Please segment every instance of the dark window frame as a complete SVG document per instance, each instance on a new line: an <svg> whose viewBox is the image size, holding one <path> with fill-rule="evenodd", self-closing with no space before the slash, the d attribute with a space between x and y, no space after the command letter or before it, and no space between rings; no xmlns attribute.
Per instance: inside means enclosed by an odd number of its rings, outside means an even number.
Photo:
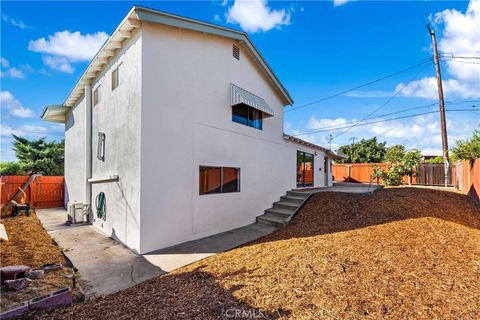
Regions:
<svg viewBox="0 0 480 320"><path fill-rule="evenodd" d="M263 112L259 110L247 105L242 103L232 106L232 121L236 123L240 124L259 130L263 130L263 120L264 116ZM240 111L246 111L247 116L245 117L240 115ZM241 110L242 107L245 110Z"/></svg>
<svg viewBox="0 0 480 320"><path fill-rule="evenodd" d="M121 76L120 72L120 68L122 64L123 63L119 63L116 68L112 71L112 91L119 87L120 85L120 76Z"/></svg>
<svg viewBox="0 0 480 320"><path fill-rule="evenodd" d="M199 168L199 195L221 194L230 193L237 193L241 191L240 183L241 177L241 169L238 167L222 167L214 166L200 165ZM219 191L206 192L202 192L201 179L202 169L213 169L217 170L220 169L220 183L219 187L214 189L219 189ZM232 169L236 170L237 176L237 185L235 190L231 191L224 191L223 189L226 185L224 181L224 169Z"/></svg>
<svg viewBox="0 0 480 320"><path fill-rule="evenodd" d="M100 91L101 85L98 85L93 91L92 98L93 102L93 106L95 106L99 104L101 100L101 93Z"/></svg>

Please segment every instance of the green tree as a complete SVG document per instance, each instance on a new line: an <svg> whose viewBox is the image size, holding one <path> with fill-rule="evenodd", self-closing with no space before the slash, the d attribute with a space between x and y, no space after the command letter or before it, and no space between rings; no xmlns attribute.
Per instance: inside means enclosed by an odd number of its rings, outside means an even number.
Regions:
<svg viewBox="0 0 480 320"><path fill-rule="evenodd" d="M397 144L386 149L385 157L385 161L391 163L397 163L401 162L405 155L406 154L405 147Z"/></svg>
<svg viewBox="0 0 480 320"><path fill-rule="evenodd" d="M363 139L355 144L342 146L339 148L339 152L348 156L348 159L341 160L341 162L346 163L374 163L383 162L384 160L386 150L385 146L387 142L378 143L376 137L369 139Z"/></svg>
<svg viewBox="0 0 480 320"><path fill-rule="evenodd" d="M420 151L415 149L405 153L403 157L401 163L401 167L402 165L404 175L408 175L409 177L409 184L411 184L411 179L415 174L415 169L422 161L422 156Z"/></svg>
<svg viewBox="0 0 480 320"><path fill-rule="evenodd" d="M37 140L29 140L25 138L13 135L14 141L12 146L21 167L26 173L42 173L45 175L63 175L64 171L64 141L56 142L57 141L47 142L45 137Z"/></svg>
<svg viewBox="0 0 480 320"><path fill-rule="evenodd" d="M16 162L4 162L0 163L0 176L13 175L23 175L24 173L24 171L22 169L20 164Z"/></svg>
<svg viewBox="0 0 480 320"><path fill-rule="evenodd" d="M452 160L456 161L463 160L472 160L480 158L480 125L478 129L474 130L471 138L469 139L456 141L456 145L451 151L451 156Z"/></svg>
<svg viewBox="0 0 480 320"><path fill-rule="evenodd" d="M436 156L436 157L426 160L423 161L426 163L444 163L444 160L442 156Z"/></svg>

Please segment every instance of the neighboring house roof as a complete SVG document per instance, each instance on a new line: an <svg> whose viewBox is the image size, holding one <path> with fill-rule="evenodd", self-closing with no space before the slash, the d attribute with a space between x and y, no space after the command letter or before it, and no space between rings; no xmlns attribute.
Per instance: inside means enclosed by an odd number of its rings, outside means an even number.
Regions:
<svg viewBox="0 0 480 320"><path fill-rule="evenodd" d="M283 100L284 105L288 105L293 104L293 100L287 91L283 86L270 67L251 41L246 33L232 29L159 11L143 7L134 6L97 53L81 76L65 101L62 105L68 107L75 105L81 98L84 94L84 87L92 82L108 63L110 58L115 55L116 51L122 48L124 40L131 37L133 31L141 26L142 21L144 21L201 32L216 35L233 39L244 44L251 53L256 61L270 79L276 91L278 91ZM48 121L49 119L44 117L48 114L45 110L41 117Z"/></svg>
<svg viewBox="0 0 480 320"><path fill-rule="evenodd" d="M346 159L349 157L347 156L342 154L338 154L330 150L318 145L309 142L290 135L284 133L283 136L285 140L289 141L309 147L315 149L317 149L324 152L333 159Z"/></svg>

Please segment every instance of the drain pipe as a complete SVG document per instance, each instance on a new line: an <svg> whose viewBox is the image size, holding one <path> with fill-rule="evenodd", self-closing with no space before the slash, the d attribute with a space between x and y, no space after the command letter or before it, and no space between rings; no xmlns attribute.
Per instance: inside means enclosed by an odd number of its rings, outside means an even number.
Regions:
<svg viewBox="0 0 480 320"><path fill-rule="evenodd" d="M84 89L85 91L85 188L85 201L86 213L89 221L92 221L91 199L92 189L91 182L90 184L89 180L92 176L92 94L91 85L87 84Z"/></svg>

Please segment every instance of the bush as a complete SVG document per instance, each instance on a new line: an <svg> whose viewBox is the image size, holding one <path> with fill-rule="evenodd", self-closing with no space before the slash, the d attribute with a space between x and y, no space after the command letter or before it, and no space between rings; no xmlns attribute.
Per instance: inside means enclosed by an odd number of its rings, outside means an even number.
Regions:
<svg viewBox="0 0 480 320"><path fill-rule="evenodd" d="M3 162L1 163L0 164L0 176L15 175L22 175L25 173L24 172L20 164L16 162Z"/></svg>

